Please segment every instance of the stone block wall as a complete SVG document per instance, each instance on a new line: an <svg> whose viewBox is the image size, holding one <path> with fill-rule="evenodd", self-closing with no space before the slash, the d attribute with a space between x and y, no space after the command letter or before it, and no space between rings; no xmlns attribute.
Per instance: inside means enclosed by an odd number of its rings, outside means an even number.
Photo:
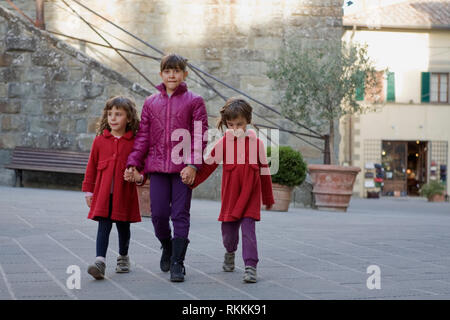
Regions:
<svg viewBox="0 0 450 320"><path fill-rule="evenodd" d="M272 84L266 75L268 63L278 56L280 49L293 42L340 41L342 33L343 0L235 0L231 1L209 0L110 0L107 5L100 1L80 1L85 5L164 52L177 52L188 58L190 62L236 88L244 91L253 97L277 109L278 94L272 90ZM105 43L67 7L59 0L47 0L45 4L45 19L47 30L54 31L96 42ZM72 1L68 1L69 5L100 31L114 46L134 51L140 50L158 58L159 54ZM139 83L151 91L151 86L111 49L100 47L64 37L60 37L89 56L118 71L131 81ZM211 90L191 71L187 82L191 90L200 94L205 98L212 125L224 101ZM302 151L304 158L311 162L322 162L322 153L289 133L280 133L280 144L290 145ZM159 62L128 54L124 55L154 83L159 83ZM300 130L296 125L285 119L252 102L255 112L269 118L288 130ZM34 19L35 1L23 0L16 0L13 2ZM226 97L235 96L239 94L213 81L214 86ZM263 119L255 115L254 119L255 123L271 125ZM311 138L304 139L321 147L323 142ZM336 129L337 140L340 134ZM6 1L0 0L0 5Z"/></svg>
<svg viewBox="0 0 450 320"><path fill-rule="evenodd" d="M3 168L3 164L8 163L13 148L17 146L83 151L89 151L95 135L96 124L99 119L106 100L112 95L123 94L132 97L140 107L145 98L150 92L139 85L130 81L118 73L103 65L62 41L35 28L19 17L0 6L0 41L2 45L0 51L0 180L2 184L13 184L14 171ZM42 180L38 173L26 173L25 182ZM72 176L60 176L51 180L73 180Z"/></svg>
<svg viewBox="0 0 450 320"><path fill-rule="evenodd" d="M0 41L2 45L0 51L0 185L15 185L15 175L13 170L5 169L4 165L10 162L12 151L16 146L82 151L89 151L94 138L97 124L106 100L111 96L120 94L133 98L136 102L139 114L146 97L152 93L137 83L132 82L119 73L93 59L61 40L28 24L25 20L0 6ZM23 171L24 187L40 187L79 190L84 175ZM219 169L208 181L194 191L194 197L219 200L220 194L221 173Z"/></svg>

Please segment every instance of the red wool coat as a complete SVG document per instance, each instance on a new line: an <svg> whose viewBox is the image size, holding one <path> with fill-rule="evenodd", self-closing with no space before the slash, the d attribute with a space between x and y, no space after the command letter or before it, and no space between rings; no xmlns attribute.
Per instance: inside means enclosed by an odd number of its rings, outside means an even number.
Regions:
<svg viewBox="0 0 450 320"><path fill-rule="evenodd" d="M134 139L132 131L128 131L119 139L115 138L108 130L104 130L103 134L95 138L92 147L82 187L82 192L93 192L93 197L88 218L95 220L99 217L108 217L109 209L109 200L113 183L113 199L111 219L116 221L141 222L136 184L124 180L123 175L126 168L127 159L133 147Z"/></svg>
<svg viewBox="0 0 450 320"><path fill-rule="evenodd" d="M200 170L197 173L194 183L190 188L195 188L212 174L219 164L223 159L223 168L221 198L221 210L218 220L226 222L238 220L245 217L260 221L261 200L264 205L270 205L274 204L271 178L269 168L266 159L266 154L264 146L261 140L256 137L256 133L252 130L248 130L248 135L244 138L236 138L228 131L216 144ZM242 139L245 139L245 153L243 146Z"/></svg>

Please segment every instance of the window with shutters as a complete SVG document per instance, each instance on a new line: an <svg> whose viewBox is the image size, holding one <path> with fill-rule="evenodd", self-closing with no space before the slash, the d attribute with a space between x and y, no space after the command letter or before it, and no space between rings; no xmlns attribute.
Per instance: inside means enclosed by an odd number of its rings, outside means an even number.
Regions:
<svg viewBox="0 0 450 320"><path fill-rule="evenodd" d="M373 79L370 78L370 75L361 75L361 81L356 87L355 97L356 101L364 101L372 103L379 103L385 100L383 95L384 85L383 76L384 78L384 71L376 71L374 75L376 79L376 86L369 86L373 83Z"/></svg>
<svg viewBox="0 0 450 320"><path fill-rule="evenodd" d="M395 102L395 76L394 72L388 72L387 75L387 82L386 97L386 101L391 102Z"/></svg>
<svg viewBox="0 0 450 320"><path fill-rule="evenodd" d="M422 72L421 75L421 102L424 103L429 103L430 101L430 73L428 72Z"/></svg>
<svg viewBox="0 0 450 320"><path fill-rule="evenodd" d="M439 103L447 103L448 101L449 74L450 73L431 73L430 82L430 102Z"/></svg>
<svg viewBox="0 0 450 320"><path fill-rule="evenodd" d="M376 80L376 86L367 86L364 91L364 100L371 103L379 103L384 101L385 100L383 92L384 90L384 71L376 71L374 75ZM368 79L368 83L373 83L369 75Z"/></svg>
<svg viewBox="0 0 450 320"><path fill-rule="evenodd" d="M364 100L365 82L365 76L361 75L363 74L361 72L359 75L361 78L361 80L356 87L356 101L362 101Z"/></svg>

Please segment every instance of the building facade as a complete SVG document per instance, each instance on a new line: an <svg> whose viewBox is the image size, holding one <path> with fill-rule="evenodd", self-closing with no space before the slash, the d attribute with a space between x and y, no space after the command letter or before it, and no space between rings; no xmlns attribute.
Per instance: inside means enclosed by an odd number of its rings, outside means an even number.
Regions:
<svg viewBox="0 0 450 320"><path fill-rule="evenodd" d="M363 197L369 197L378 192L386 196L417 196L422 185L433 180L443 182L448 192L450 185L447 177L449 161L450 121L449 79L450 67L450 1L396 1L389 5L374 7L344 15L344 40L367 44L369 54L378 70L389 69L383 76L381 104L374 106L372 112L345 117L341 121L340 129L342 137L340 145L340 163L359 166L362 170L356 181L354 192ZM357 99L366 100L368 95L361 94Z"/></svg>

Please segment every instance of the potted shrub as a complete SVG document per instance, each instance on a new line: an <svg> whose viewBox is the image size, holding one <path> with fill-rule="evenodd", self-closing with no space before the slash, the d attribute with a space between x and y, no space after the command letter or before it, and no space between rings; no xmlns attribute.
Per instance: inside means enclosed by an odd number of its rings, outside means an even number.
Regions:
<svg viewBox="0 0 450 320"><path fill-rule="evenodd" d="M347 167L335 165L336 159L334 147L338 120L345 115L359 113L369 110L373 103L380 101L381 94L377 90L382 79L367 56L367 47L338 41L330 42L314 47L292 47L288 44L276 60L272 62L269 68L268 77L274 80L275 92L281 94L279 98L282 112L286 117L311 129L320 138L324 139L324 165L309 165L308 169L311 176L316 207L320 209L328 209L346 211L352 194L354 181L360 169L359 167ZM365 101L360 101L361 93L370 92L370 98Z"/></svg>
<svg viewBox="0 0 450 320"><path fill-rule="evenodd" d="M445 188L444 184L437 181L432 181L430 182L425 184L421 187L420 191L420 195L425 197L427 198L429 202L443 202L445 199Z"/></svg>
<svg viewBox="0 0 450 320"><path fill-rule="evenodd" d="M272 165L272 161L278 160L278 170L275 174L271 176L272 180L272 185L275 203L271 210L280 211L288 211L289 205L291 201L293 188L303 183L306 177L307 166L303 159L301 153L288 146L279 146L273 149L269 145L267 148L267 154L270 161L270 165ZM278 157L270 158L272 154L275 155L278 153Z"/></svg>

